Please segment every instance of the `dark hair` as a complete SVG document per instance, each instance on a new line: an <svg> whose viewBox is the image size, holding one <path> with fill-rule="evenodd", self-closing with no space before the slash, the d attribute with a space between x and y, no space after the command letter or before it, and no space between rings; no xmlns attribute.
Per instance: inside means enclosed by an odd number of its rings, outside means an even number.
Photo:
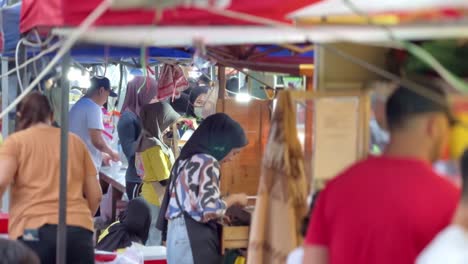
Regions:
<svg viewBox="0 0 468 264"><path fill-rule="evenodd" d="M4 239L0 239L0 264L40 264L40 261L37 255L29 248L20 242L12 240Z"/></svg>
<svg viewBox="0 0 468 264"><path fill-rule="evenodd" d="M37 92L33 92L25 97L21 104L19 108L19 112L18 125L17 130L23 130L28 128L33 125L43 122L45 122L53 116L53 112L47 97Z"/></svg>
<svg viewBox="0 0 468 264"><path fill-rule="evenodd" d="M119 222L108 227L108 234L97 244L96 248L100 250L109 251L114 251L118 249L129 247L131 246L133 242L144 244L147 243L149 231L151 227L151 210L148 203L143 198L139 197L129 201L127 208L119 217Z"/></svg>
<svg viewBox="0 0 468 264"><path fill-rule="evenodd" d="M461 158L460 164L462 180L462 199L467 200L468 202L468 148L463 154Z"/></svg>
<svg viewBox="0 0 468 264"><path fill-rule="evenodd" d="M449 106L445 92L440 86L435 84L431 80L415 76L410 79L405 80L405 84L397 88L389 98L386 104L386 117L387 125L390 130L404 128L410 119L425 113L438 112L449 114ZM416 88L419 90L409 89L407 85L411 81L412 88Z"/></svg>

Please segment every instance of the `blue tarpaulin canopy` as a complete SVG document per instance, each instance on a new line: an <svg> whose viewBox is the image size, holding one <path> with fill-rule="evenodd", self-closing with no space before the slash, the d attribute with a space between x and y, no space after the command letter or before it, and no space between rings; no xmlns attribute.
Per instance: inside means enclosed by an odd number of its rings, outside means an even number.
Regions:
<svg viewBox="0 0 468 264"><path fill-rule="evenodd" d="M12 6L4 6L5 1L0 0L0 6L3 6L0 10L1 14L1 39L2 41L0 45L0 53L7 52L14 52L15 48L20 37L19 24L20 18L21 4L19 3Z"/></svg>

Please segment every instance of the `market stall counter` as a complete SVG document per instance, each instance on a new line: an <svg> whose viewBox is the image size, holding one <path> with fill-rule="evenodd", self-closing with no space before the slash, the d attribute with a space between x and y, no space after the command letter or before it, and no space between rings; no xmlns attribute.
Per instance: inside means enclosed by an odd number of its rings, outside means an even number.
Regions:
<svg viewBox="0 0 468 264"><path fill-rule="evenodd" d="M117 201L122 199L123 195L126 191L126 183L125 179L126 167L113 167L107 166L101 168L100 173L100 179L101 185L103 190L107 190L109 185L112 189L111 206L111 219L113 223L116 220L117 216Z"/></svg>
<svg viewBox="0 0 468 264"><path fill-rule="evenodd" d="M140 245L136 247L142 255L145 264L167 264L166 255L166 248L162 246L155 246L149 247ZM122 263L128 261L130 261L120 254L120 259L118 259L119 254L114 252L96 251L95 256L96 263L103 264L110 263L108 264L117 263ZM128 257L132 259L135 255L130 254Z"/></svg>

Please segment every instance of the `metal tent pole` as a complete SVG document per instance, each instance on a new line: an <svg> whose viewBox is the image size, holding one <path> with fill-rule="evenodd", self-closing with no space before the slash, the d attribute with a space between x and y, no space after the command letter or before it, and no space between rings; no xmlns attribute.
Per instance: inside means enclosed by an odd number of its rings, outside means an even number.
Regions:
<svg viewBox="0 0 468 264"><path fill-rule="evenodd" d="M68 143L69 121L69 83L67 78L67 74L70 64L70 53L67 53L62 60L61 96L61 126L60 149L60 180L59 187L60 185L59 194L59 221L57 233L57 243L56 262L59 264L66 264L67 235L66 217L67 207L67 176L68 154Z"/></svg>
<svg viewBox="0 0 468 264"><path fill-rule="evenodd" d="M10 88L8 82L9 77L6 73L8 72L8 57L1 57L2 75L1 85L2 89L2 109L6 109L9 103L9 94ZM4 141L9 136L10 118L9 113L3 117L2 124L2 135ZM5 213L9 211L9 187L3 196L2 203L2 209Z"/></svg>
<svg viewBox="0 0 468 264"><path fill-rule="evenodd" d="M210 77L212 82L216 80L216 66L211 66L210 69Z"/></svg>
<svg viewBox="0 0 468 264"><path fill-rule="evenodd" d="M1 62L2 60L2 76L3 76L1 81L2 89L2 109L4 109L8 106L9 102L9 87L8 82L9 76L5 74L8 72L8 60L6 57L2 57ZM9 114L8 114L3 117L2 124L2 133L4 141L8 136L9 134Z"/></svg>

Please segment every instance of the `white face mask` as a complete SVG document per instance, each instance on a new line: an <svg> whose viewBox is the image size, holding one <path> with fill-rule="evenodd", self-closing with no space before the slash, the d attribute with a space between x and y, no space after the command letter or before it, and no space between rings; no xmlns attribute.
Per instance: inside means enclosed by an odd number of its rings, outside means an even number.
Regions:
<svg viewBox="0 0 468 264"><path fill-rule="evenodd" d="M201 118L203 118L203 107L194 107L194 112L196 116L196 117Z"/></svg>

